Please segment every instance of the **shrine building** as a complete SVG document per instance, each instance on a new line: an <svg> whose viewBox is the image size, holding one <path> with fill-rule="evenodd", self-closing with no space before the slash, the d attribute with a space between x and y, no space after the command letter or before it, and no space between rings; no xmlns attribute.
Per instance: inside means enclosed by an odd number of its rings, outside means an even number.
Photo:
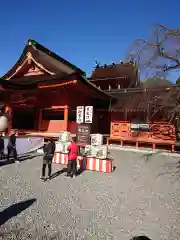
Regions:
<svg viewBox="0 0 180 240"><path fill-rule="evenodd" d="M1 78L1 97L0 101L8 106L8 112L11 125L9 127L23 132L55 134L63 130L67 130L74 134L76 133L76 110L77 106L93 106L93 120L91 128L91 132L97 132L101 133L108 132L110 128L110 119L108 119L108 110L110 102L110 97L96 86L86 79L85 72L66 60L60 57L40 44L33 40L29 39L20 57L13 67Z"/></svg>

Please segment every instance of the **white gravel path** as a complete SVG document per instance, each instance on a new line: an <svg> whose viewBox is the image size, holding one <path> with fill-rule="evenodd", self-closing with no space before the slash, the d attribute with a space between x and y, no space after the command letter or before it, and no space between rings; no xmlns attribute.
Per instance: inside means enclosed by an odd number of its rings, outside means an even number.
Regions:
<svg viewBox="0 0 180 240"><path fill-rule="evenodd" d="M41 168L41 157L36 157L30 160L25 161L20 164L13 164L0 166L0 219L2 216L2 212L13 204L33 198L38 199L33 204L16 216L11 218L0 227L0 239L35 239L39 240L44 239L73 239L84 239L91 240L100 239L129 240L132 236L144 234L154 240L180 240L180 169L179 158L177 158L155 154L135 153L117 150L112 150L111 154L114 158L115 171L110 174L99 173L88 171L83 172L81 175L74 179L65 178L64 173L51 180L44 183L39 180ZM64 168L60 165L53 165L53 171Z"/></svg>

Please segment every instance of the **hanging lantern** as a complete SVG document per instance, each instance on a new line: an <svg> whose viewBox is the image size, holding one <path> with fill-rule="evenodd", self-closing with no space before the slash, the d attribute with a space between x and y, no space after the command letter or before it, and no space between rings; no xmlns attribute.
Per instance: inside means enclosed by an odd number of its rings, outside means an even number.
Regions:
<svg viewBox="0 0 180 240"><path fill-rule="evenodd" d="M7 129L8 125L8 118L5 116L0 116L0 131L5 131Z"/></svg>

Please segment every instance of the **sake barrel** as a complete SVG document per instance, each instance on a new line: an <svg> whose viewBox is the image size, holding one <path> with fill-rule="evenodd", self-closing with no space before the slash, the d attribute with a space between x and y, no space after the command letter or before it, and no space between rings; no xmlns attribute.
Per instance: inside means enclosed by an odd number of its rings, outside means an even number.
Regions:
<svg viewBox="0 0 180 240"><path fill-rule="evenodd" d="M8 126L8 120L6 116L0 116L0 131L5 131Z"/></svg>

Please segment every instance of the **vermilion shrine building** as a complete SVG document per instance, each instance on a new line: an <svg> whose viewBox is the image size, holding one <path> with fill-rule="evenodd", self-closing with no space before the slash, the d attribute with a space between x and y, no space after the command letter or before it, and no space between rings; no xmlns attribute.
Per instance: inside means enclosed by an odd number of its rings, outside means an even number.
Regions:
<svg viewBox="0 0 180 240"><path fill-rule="evenodd" d="M109 122L105 121L108 110L110 99L108 95L100 90L93 84L86 80L85 73L74 65L52 52L33 40L28 40L27 44L24 49L22 54L16 64L3 76L1 92L1 101L8 105L8 109L11 120L11 124L10 128L18 129L22 131L31 132L36 132L57 133L62 130L67 130L73 133L76 133L76 107L79 106L90 105L94 106L94 113L92 127L92 132L105 132L109 130Z"/></svg>
<svg viewBox="0 0 180 240"><path fill-rule="evenodd" d="M76 124L76 106L94 106L93 121L91 125L91 132L95 133L110 134L110 140L125 141L135 141L137 146L139 142L143 142L157 144L158 142L164 144L168 142L173 145L176 140L174 124L168 124L167 119L163 120L164 112L164 108L162 109L159 95L165 92L164 99L170 98L169 103L173 103L175 95L169 93L169 88L165 87L150 89L140 87L139 72L137 67L133 62L106 65L102 66L97 65L88 81L84 72L69 62L52 52L35 41L30 39L27 43L17 63L4 75L0 81L0 102L6 106L10 121L10 128L17 129L25 133L29 132L36 134L54 135L62 130L67 130L76 135L77 122ZM143 131L132 129L138 124L148 124L149 130ZM173 106L170 104L166 108L167 111Z"/></svg>

